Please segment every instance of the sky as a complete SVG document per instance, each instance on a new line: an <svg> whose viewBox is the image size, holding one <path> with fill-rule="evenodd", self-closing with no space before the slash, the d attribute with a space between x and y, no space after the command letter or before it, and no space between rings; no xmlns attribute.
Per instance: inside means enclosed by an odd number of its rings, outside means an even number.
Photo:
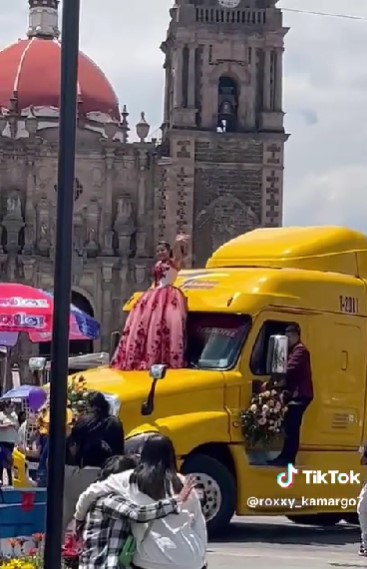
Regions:
<svg viewBox="0 0 367 569"><path fill-rule="evenodd" d="M285 8L361 16L365 21L309 15L284 11L284 25L291 28L286 38L284 93L284 107L287 132L291 135L285 146L284 225L344 225L367 232L367 0L280 0L279 6ZM157 136L162 114L163 88L163 54L158 49L165 36L169 18L168 11L174 0L82 0L81 47L106 73L118 95L121 105L126 104L130 113L130 123L132 127L138 122L141 111L145 111L148 122L152 125L151 133ZM24 36L27 30L28 0L0 0L0 49Z"/></svg>

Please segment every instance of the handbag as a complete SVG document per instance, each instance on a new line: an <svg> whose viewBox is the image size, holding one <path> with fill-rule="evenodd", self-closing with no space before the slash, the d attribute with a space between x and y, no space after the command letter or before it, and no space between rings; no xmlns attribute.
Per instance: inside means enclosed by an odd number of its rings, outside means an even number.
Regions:
<svg viewBox="0 0 367 569"><path fill-rule="evenodd" d="M131 566L137 548L136 541L135 537L133 535L129 535L126 539L123 545L121 552L119 556L119 565L123 568L127 568Z"/></svg>
<svg viewBox="0 0 367 569"><path fill-rule="evenodd" d="M131 567L135 553L136 553L137 545L135 537L131 533L124 542L121 552L119 556L119 564L121 568L127 568ZM145 540L150 530L152 523L150 523L147 528L145 532L141 544Z"/></svg>

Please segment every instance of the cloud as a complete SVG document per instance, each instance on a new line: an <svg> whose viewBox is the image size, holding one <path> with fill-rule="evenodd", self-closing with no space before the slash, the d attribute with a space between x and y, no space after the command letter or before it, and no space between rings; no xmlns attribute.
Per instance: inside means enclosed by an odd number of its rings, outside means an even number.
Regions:
<svg viewBox="0 0 367 569"><path fill-rule="evenodd" d="M319 224L338 223L364 230L367 213L367 77L365 62L367 51L367 22L284 12L284 23L291 28L286 40L284 92L284 109L286 113L286 127L291 136L286 146L284 218L286 224ZM164 58L158 47L165 37L172 0L144 0L125 2L118 0L88 0L82 3L81 48L105 71L116 91L122 104L127 104L130 112L131 129L139 119L140 111L144 110L153 130L159 128L162 118L164 76L162 66ZM27 27L28 0L2 0L0 10L0 48L25 35ZM367 3L359 0L281 0L278 5L284 8L349 14L367 18Z"/></svg>
<svg viewBox="0 0 367 569"><path fill-rule="evenodd" d="M367 215L367 170L366 163L367 135L367 116L366 95L367 79L364 62L367 51L367 21L348 20L284 12L285 24L291 28L286 40L285 71L284 89L287 131L292 133L286 147L286 168L285 172L284 219L286 224L336 224L347 225L365 231ZM357 0L351 0L347 3L341 0L306 0L282 0L280 6L303 10L350 14L367 18L367 5ZM316 122L307 121L307 117L318 117Z"/></svg>

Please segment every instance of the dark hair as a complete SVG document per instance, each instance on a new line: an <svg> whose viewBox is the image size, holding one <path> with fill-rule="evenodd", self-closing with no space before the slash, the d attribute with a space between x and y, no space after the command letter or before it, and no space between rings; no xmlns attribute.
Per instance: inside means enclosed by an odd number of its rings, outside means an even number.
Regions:
<svg viewBox="0 0 367 569"><path fill-rule="evenodd" d="M132 455L130 456L124 455L126 456L113 456L108 459L103 468L99 476L98 480L102 481L109 477L110 475L117 474L136 468L138 461L137 457Z"/></svg>
<svg viewBox="0 0 367 569"><path fill-rule="evenodd" d="M106 464L107 460L111 458L112 454L112 451L109 445L103 440L99 440L86 445L81 453L81 463L83 467L87 466L91 467L102 468Z"/></svg>
<svg viewBox="0 0 367 569"><path fill-rule="evenodd" d="M98 414L102 417L107 417L110 412L110 405L103 394L99 392L90 392L87 399L89 406L95 408Z"/></svg>
<svg viewBox="0 0 367 569"><path fill-rule="evenodd" d="M181 491L183 484L177 473L176 458L175 451L171 440L167 437L160 434L153 434L145 442L141 452L140 463L130 478L130 484L136 484L139 490L150 497L154 500L159 500L163 499L169 495L176 494Z"/></svg>
<svg viewBox="0 0 367 569"><path fill-rule="evenodd" d="M286 328L286 333L294 333L298 335L299 337L301 334L301 329L298 323L290 323Z"/></svg>

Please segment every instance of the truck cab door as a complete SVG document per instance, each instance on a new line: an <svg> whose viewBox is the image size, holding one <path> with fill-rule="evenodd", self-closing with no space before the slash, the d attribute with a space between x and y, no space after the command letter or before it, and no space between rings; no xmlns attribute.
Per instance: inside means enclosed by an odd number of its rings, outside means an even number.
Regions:
<svg viewBox="0 0 367 569"><path fill-rule="evenodd" d="M363 435L365 401L366 349L365 325L361 318L350 316L325 316L319 317L329 319L328 333L320 336L313 346L315 367L314 373L315 403L312 410L312 417L314 437L309 436L307 443L311 446L329 446L338 447L359 445Z"/></svg>

